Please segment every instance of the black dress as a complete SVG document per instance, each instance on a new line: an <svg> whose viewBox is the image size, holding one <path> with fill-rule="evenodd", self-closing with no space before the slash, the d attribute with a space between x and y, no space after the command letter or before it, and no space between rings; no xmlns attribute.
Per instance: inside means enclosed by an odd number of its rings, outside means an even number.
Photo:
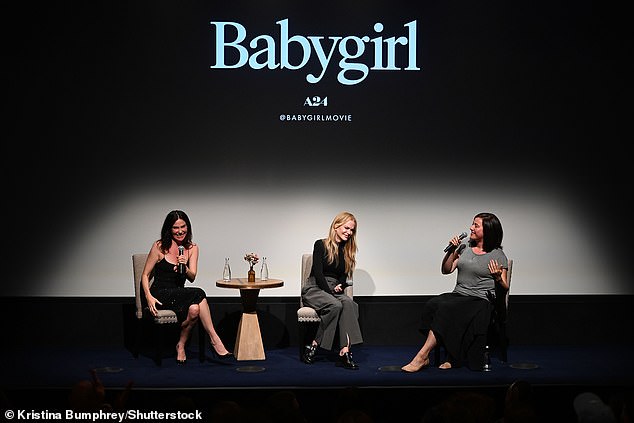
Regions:
<svg viewBox="0 0 634 423"><path fill-rule="evenodd" d="M176 314L179 322L183 322L187 317L189 306L195 304L199 304L202 300L206 298L206 294L201 288L195 287L184 288L185 276L174 271L174 264L167 262L164 258L156 264L154 271L154 281L150 288L150 293L163 305L157 305L157 309L168 309L173 310Z"/></svg>

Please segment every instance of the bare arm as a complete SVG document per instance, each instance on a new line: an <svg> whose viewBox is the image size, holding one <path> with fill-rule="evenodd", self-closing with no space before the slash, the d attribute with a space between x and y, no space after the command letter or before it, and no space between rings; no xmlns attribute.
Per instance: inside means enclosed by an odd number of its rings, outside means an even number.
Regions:
<svg viewBox="0 0 634 423"><path fill-rule="evenodd" d="M450 274L456 269L459 257L459 248L455 248L460 244L460 239L458 235L451 238L450 242L454 247L446 253L442 260L441 267L441 274Z"/></svg>
<svg viewBox="0 0 634 423"><path fill-rule="evenodd" d="M150 292L150 284L149 286L150 275L152 272L156 263L160 260L160 251L158 247L158 243L155 242L152 246L147 258L143 271L142 276L141 282L143 291L145 295L149 310L155 317L158 313L156 308L156 304L162 305Z"/></svg>
<svg viewBox="0 0 634 423"><path fill-rule="evenodd" d="M179 263L182 260L187 260L183 263L186 265L185 271L185 275L188 281L194 282L197 274L197 266L199 254L199 249L197 244L193 244L189 252L189 257L187 258L184 256L179 256Z"/></svg>

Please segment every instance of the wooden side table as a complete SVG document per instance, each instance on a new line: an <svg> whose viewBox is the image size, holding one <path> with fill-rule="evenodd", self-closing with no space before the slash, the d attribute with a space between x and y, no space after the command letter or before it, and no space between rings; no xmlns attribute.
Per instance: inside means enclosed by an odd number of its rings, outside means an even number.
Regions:
<svg viewBox="0 0 634 423"><path fill-rule="evenodd" d="M283 286L283 281L279 279L273 279L263 280L256 278L255 282L248 282L246 278L233 278L229 280L216 280L216 286L226 288L239 289L242 302L243 310L239 325L235 346L233 353L237 361L248 360L265 360L265 354L256 309L257 301L260 289L273 288Z"/></svg>

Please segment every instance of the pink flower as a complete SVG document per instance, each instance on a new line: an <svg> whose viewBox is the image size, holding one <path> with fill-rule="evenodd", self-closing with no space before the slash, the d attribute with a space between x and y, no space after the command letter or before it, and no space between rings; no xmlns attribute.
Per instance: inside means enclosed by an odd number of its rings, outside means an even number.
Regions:
<svg viewBox="0 0 634 423"><path fill-rule="evenodd" d="M257 264L259 260L259 256L256 253L252 252L251 253L247 253L244 258L249 264L252 268L255 264Z"/></svg>

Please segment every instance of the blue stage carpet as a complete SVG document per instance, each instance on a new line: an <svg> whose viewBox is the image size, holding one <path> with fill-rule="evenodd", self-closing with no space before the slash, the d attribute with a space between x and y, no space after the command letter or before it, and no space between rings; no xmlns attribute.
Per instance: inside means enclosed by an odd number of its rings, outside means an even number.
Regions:
<svg viewBox="0 0 634 423"><path fill-rule="evenodd" d="M126 348L75 349L47 348L15 350L5 350L1 356L0 365L3 389L40 388L68 388L78 381L89 378L91 369L96 368L105 387L122 388L131 380L137 389L168 388L226 388L245 387L256 388L277 387L307 388L352 386L367 387L396 387L457 386L462 387L505 386L520 378L536 385L632 386L634 379L634 346L565 347L537 346L512 346L509 351L509 363L501 363L494 357L492 361L493 370L489 372L478 372L463 368L444 370L432 367L411 375L397 370L408 362L417 350L417 346L363 346L354 349L353 354L361 369L354 371L335 366L335 357L322 355L314 365L305 365L299 361L297 347L266 350L266 361L215 361L210 358L202 364L198 359L194 348L189 348L187 365L177 366L174 358L165 358L160 368L149 358L141 355L136 360ZM263 366L265 371L248 372L249 366ZM534 364L536 368L526 370L524 364Z"/></svg>

